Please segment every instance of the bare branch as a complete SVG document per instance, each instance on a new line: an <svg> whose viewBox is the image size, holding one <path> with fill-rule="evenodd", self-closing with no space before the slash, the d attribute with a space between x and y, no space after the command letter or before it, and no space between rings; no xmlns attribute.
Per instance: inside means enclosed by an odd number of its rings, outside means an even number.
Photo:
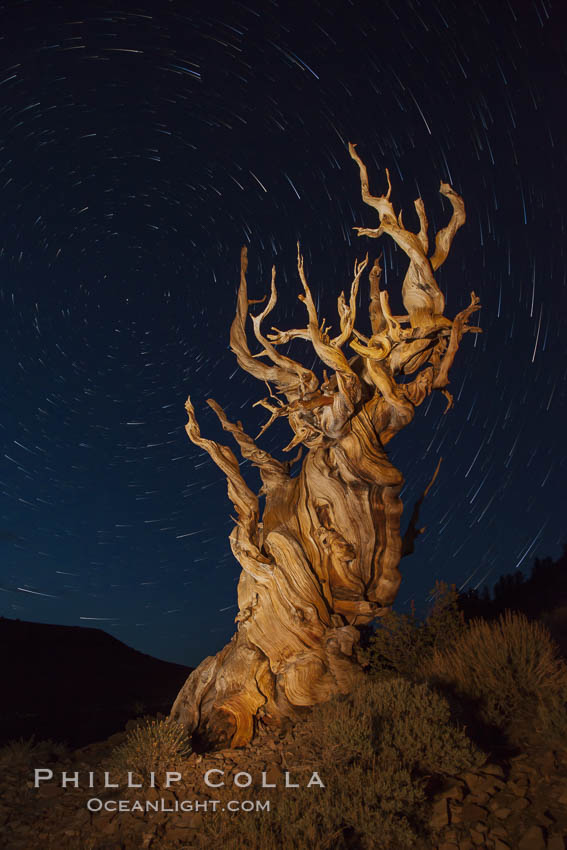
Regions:
<svg viewBox="0 0 567 850"><path fill-rule="evenodd" d="M374 337L372 345L370 342L365 345L359 341L352 339L349 344L352 349L362 356L374 361L380 361L387 358L392 348L392 344L385 334L378 342L382 343L378 346Z"/></svg>
<svg viewBox="0 0 567 850"><path fill-rule="evenodd" d="M429 483L419 498L415 502L412 514L406 531L402 539L402 557L406 556L413 553L415 549L415 540L426 531L426 527L418 528L419 515L422 504L437 477L443 458L440 458L434 473Z"/></svg>
<svg viewBox="0 0 567 850"><path fill-rule="evenodd" d="M380 361L386 359L392 350L393 345L407 336L411 332L407 332L402 329L398 320L392 315L389 304L388 292L379 292L380 312L383 327L382 331L373 335L365 346L355 340L351 340L350 345L357 353L376 361ZM355 334L360 340L360 335L355 332Z"/></svg>
<svg viewBox="0 0 567 850"><path fill-rule="evenodd" d="M299 299L305 304L309 319L309 329L313 346L317 354L322 361L336 372L339 389L352 410L360 394L360 384L357 375L351 368L343 352L325 340L324 336L320 329L315 305L305 275L303 258L300 252L300 246L297 242L298 254L297 262L299 275L304 289L304 295L300 295Z"/></svg>
<svg viewBox="0 0 567 850"><path fill-rule="evenodd" d="M239 446L243 457L249 460L254 465L258 467L264 484L274 483L288 478L288 471L285 465L257 446L254 441L244 430L241 422L232 423L228 420L224 411L220 405L212 399L208 399L207 403L213 410L219 419L224 430L232 434Z"/></svg>
<svg viewBox="0 0 567 850"><path fill-rule="evenodd" d="M185 427L190 440L196 445L205 450L216 464L227 476L228 494L238 514L237 529L230 541L237 545L241 563L258 581L265 582L273 570L272 562L259 551L259 507L258 498L248 486L241 475L238 462L233 452L227 447L202 437L189 396L185 405L188 416L188 422ZM246 566L242 559L246 559Z"/></svg>
<svg viewBox="0 0 567 850"><path fill-rule="evenodd" d="M290 358L280 354L273 345L261 332L261 322L273 309L277 302L277 291L275 283L276 269L272 266L271 287L271 293L268 303L262 312L256 316L251 316L255 335L263 347L261 354L269 357L275 365L287 372L295 372L300 390L300 398L306 393L313 392L318 386L318 381L313 372Z"/></svg>
<svg viewBox="0 0 567 850"><path fill-rule="evenodd" d="M471 314L480 309L480 300L476 294L472 292L470 305L457 315L453 321L449 343L446 352L441 362L433 383L433 388L438 389L443 389L448 385L449 381L448 373L453 363L461 340L464 333L468 331L476 333L482 332L480 328L467 326L467 321Z"/></svg>
<svg viewBox="0 0 567 850"><path fill-rule="evenodd" d="M453 239L457 231L466 222L466 216L464 202L462 198L456 193L448 183L441 182L440 187L440 193L446 196L450 201L453 207L453 213L448 225L437 233L435 243L435 250L431 260L431 264L434 271L438 269L443 263L447 257L452 244Z"/></svg>
<svg viewBox="0 0 567 850"><path fill-rule="evenodd" d="M261 406L270 411L271 415L269 419L262 427L256 438L257 440L271 426L276 419L282 416L288 416L289 410L289 405L276 406L272 404L266 398L259 400L253 404L253 407Z"/></svg>
<svg viewBox="0 0 567 850"><path fill-rule="evenodd" d="M354 274L354 278L351 285L351 289L349 305L346 305L343 292L338 299L338 308L340 319L341 334L329 343L334 347L340 349L352 334L356 317L356 300L358 293L360 278L362 273L366 267L368 262L368 255L367 253L365 259L359 262L355 261Z"/></svg>
<svg viewBox="0 0 567 850"><path fill-rule="evenodd" d="M413 404L407 401L403 392L403 388L396 383L388 369L380 365L370 357L367 361L367 366L368 372L378 390L386 402L396 414L400 416L404 419L413 417Z"/></svg>
<svg viewBox="0 0 567 850"><path fill-rule="evenodd" d="M267 338L271 341L273 345L278 345L287 343L293 339L298 338L304 339L309 341L312 339L308 328L304 329L298 329L286 331L280 331L277 327L272 327L273 334L267 334Z"/></svg>
<svg viewBox="0 0 567 850"><path fill-rule="evenodd" d="M240 281L236 314L230 329L230 346L236 357L241 368L260 380L272 382L290 399L298 398L301 394L301 386L302 382L297 371L304 370L298 364L294 364L294 368L277 365L268 365L255 358L251 353L247 342L245 326L249 304L246 276L248 263L246 246L241 250ZM317 386L317 378L306 370L308 380L312 380Z"/></svg>
<svg viewBox="0 0 567 850"><path fill-rule="evenodd" d="M370 300L369 313L372 331L373 336L379 334L386 326L386 322L380 304L380 284L382 273L382 268L380 263L381 255L376 258L369 274L370 286Z"/></svg>
<svg viewBox="0 0 567 850"><path fill-rule="evenodd" d="M417 235L423 250L424 254L427 254L429 248L428 235L428 221L422 199L420 197L413 202L420 222L420 229Z"/></svg>
<svg viewBox="0 0 567 850"><path fill-rule="evenodd" d="M443 295L435 280L433 272L445 259L456 231L464 221L464 204L462 200L448 184L441 184L441 192L448 197L453 205L454 213L449 225L437 235L436 250L434 255L435 265L427 257L428 243L427 232L428 224L423 203L420 198L415 201L415 207L420 223L420 229L417 234L410 232L404 227L401 212L398 218L389 199L391 187L388 173L388 195L377 197L370 194L366 167L356 152L354 144L349 143L349 151L352 158L359 166L362 199L367 204L377 210L380 218L380 227L374 230L356 227L359 236L367 236L376 238L386 233L401 247L410 259L410 264L402 288L402 299L413 327L443 326L450 324L443 316L445 303Z"/></svg>

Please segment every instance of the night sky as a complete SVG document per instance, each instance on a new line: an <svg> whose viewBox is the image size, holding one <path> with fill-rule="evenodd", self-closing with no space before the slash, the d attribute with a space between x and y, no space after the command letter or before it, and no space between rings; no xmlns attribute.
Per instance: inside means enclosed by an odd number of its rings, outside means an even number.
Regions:
<svg viewBox="0 0 567 850"><path fill-rule="evenodd" d="M450 205L437 191L445 179L464 197L468 216L438 277L451 318L468 303L473 288L481 298L483 335L465 335L451 376L456 408L444 417L445 399L438 393L418 409L414 422L388 444L389 455L405 476L406 519L442 456L441 472L421 511L426 532L401 567L404 576L396 607L424 606L436 578L467 588L492 584L502 573L529 569L536 556L557 556L567 538L566 505L566 172L567 32L558 3L442 0L315 3L200 3L184 0L128 6L106 2L0 2L0 281L2 368L0 415L0 488L1 614L10 618L103 628L140 651L192 665L221 648L233 633L239 568L228 547L232 508L223 474L186 436L184 402L190 393L203 435L230 444L205 400L212 396L254 436L267 415L251 404L266 395L266 386L239 370L227 344L238 284L240 247L248 245L250 296L267 293L272 263L277 267L280 302L270 318L279 329L305 326L305 310L297 300L296 241L300 240L311 290L319 296L319 315L336 324L336 296L350 284L355 259L384 252L385 281L395 312L401 312L400 288L409 260L387 239L357 238L353 226L377 227L377 213L362 203L358 171L346 145L352 140L368 166L372 193L385 192L384 168L391 169L393 206L404 209L405 226L417 230L413 199L423 196L432 234L450 218ZM279 457L292 434L284 422L268 430L259 444ZM358 330L368 332L366 277L359 298ZM299 342L294 354L310 367L314 354ZM246 463L242 471L253 486L260 486L257 472Z"/></svg>

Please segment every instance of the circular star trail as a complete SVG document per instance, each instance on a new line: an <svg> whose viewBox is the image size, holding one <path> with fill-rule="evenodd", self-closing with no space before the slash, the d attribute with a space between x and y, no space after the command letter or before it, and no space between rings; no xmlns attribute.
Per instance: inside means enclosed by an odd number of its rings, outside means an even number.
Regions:
<svg viewBox="0 0 567 850"><path fill-rule="evenodd" d="M440 180L449 181L465 200L468 217L438 278L451 318L468 303L471 289L480 295L482 335L465 337L451 376L456 409L443 416L444 400L435 396L418 410L413 424L387 446L407 481L402 495L408 514L443 456L441 471L421 510L425 531L412 557L403 560L399 605L424 604L436 578L464 588L493 583L500 574L529 567L535 556L557 555L565 538L565 149L566 54L559 2L422 2L254 3L144 2L131 9L101 2L50 3L32 0L0 4L0 296L2 333L0 519L2 614L19 619L102 627L127 643L153 655L194 665L221 647L233 632L239 567L229 551L230 512L223 475L186 437L184 402L190 393L204 435L227 442L205 400L211 396L255 434L264 419L254 404L266 389L239 370L228 346L242 245L248 245L250 297L265 295L274 263L281 297L272 321L281 329L304 325L295 260L299 240L320 315L336 321L336 297L350 282L355 259L384 252L384 281L397 310L407 259L391 242L357 238L353 226L376 227L373 211L361 202L358 170L348 155L347 142L357 142L376 195L385 191L385 167L390 169L394 207L405 210L404 225L417 229L412 200L423 197L433 233L449 219L450 209L438 192ZM285 425L270 428L261 446L277 455L290 438ZM244 464L244 474L257 487L255 471Z"/></svg>

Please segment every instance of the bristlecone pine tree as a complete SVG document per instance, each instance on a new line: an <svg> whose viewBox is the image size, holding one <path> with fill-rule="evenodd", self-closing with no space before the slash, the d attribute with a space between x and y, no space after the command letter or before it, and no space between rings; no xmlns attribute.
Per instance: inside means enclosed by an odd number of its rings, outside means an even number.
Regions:
<svg viewBox="0 0 567 850"><path fill-rule="evenodd" d="M279 417L286 417L294 435L285 452L302 445L307 450L298 475L290 477L291 463L283 463L258 447L239 422L233 424L214 400L208 402L247 460L258 468L263 485L258 495L247 485L232 449L202 437L191 401L187 399L187 433L192 442L206 451L225 474L238 520L230 536L231 549L242 568L238 589L237 633L219 653L204 660L190 675L173 705L170 717L184 724L205 746L243 746L251 740L259 722L278 724L335 695L351 692L362 674L357 651L359 627L386 612L396 597L401 578L398 566L402 555L411 552L417 535L418 503L404 538L400 532L402 474L389 461L384 445L414 418L415 410L435 389L444 393L450 409L449 372L464 333L481 330L468 324L469 317L481 307L473 291L469 305L452 320L444 316L444 298L433 275L448 255L455 234L465 221L464 200L445 182L439 188L453 208L449 223L436 234L434 252L429 256L428 223L422 199L415 200L420 232L407 231L390 201L391 183L385 196L370 195L366 167L351 143L348 150L359 169L363 201L378 212L379 228L356 228L359 236L376 238L387 233L411 261L401 289L405 315L392 316L387 293L380 289L381 267L377 259L370 270L370 338L355 330L356 306L360 280L369 258L356 262L348 301L341 292L338 301L340 331L335 337L318 318L298 244L297 265L307 317L307 327L264 334L261 324L276 306L275 267L272 271L270 299L262 312L250 317L260 352L251 354L245 328L250 303L247 288L247 249L242 249L236 315L230 330L230 344L240 367L269 386L269 397L258 402L271 413L260 434ZM323 366L323 377L279 352L279 347L297 337L310 342ZM265 508L260 519L259 495L265 495Z"/></svg>

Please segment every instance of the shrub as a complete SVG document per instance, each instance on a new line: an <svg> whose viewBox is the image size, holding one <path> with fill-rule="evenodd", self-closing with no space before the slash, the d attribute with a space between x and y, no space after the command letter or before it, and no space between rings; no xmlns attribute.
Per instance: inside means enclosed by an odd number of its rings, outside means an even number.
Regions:
<svg viewBox="0 0 567 850"><path fill-rule="evenodd" d="M425 684L416 684L400 678L383 681L369 677L354 694L331 701L314 709L305 729L310 742L304 758L316 766L326 787L320 791L301 789L283 792L270 812L207 820L204 824L203 846L212 844L228 846L233 850L278 850L282 847L294 847L298 850L343 850L356 847L362 850L398 850L413 847L427 835L427 814L426 788L432 774L450 774L479 766L486 758L451 721L449 707L445 699Z"/></svg>
<svg viewBox="0 0 567 850"><path fill-rule="evenodd" d="M137 780L147 780L151 772L155 773L156 786L166 773L164 772L178 769L183 761L191 752L190 741L185 727L171 719L159 720L146 719L128 732L126 740L112 752L109 762L110 768L121 773L124 779L129 771Z"/></svg>
<svg viewBox="0 0 567 850"><path fill-rule="evenodd" d="M401 678L383 680L371 678L348 699L334 700L315 709L312 724L314 741L326 761L343 762L368 762L377 757L384 761L387 754L389 760L394 752L413 775L440 774L454 774L482 763L486 759L461 729L452 722L450 708L446 699L425 683L413 683Z"/></svg>
<svg viewBox="0 0 567 850"><path fill-rule="evenodd" d="M425 620L421 621L416 617L414 608L410 614L401 614L392 611L382 617L374 635L370 639L367 654L371 672L382 675L388 672L394 672L410 678L415 678L436 649L450 645L464 630L464 618L458 607L458 596L455 586L449 587L445 582L437 582L431 594L433 604Z"/></svg>
<svg viewBox="0 0 567 850"><path fill-rule="evenodd" d="M483 721L502 729L513 741L524 739L534 732L544 737L554 737L561 726L567 727L565 716L565 702L567 698L567 667L557 654L557 649L547 629L540 623L530 621L521 613L507 611L494 622L473 620L453 647L435 650L428 665L428 672L434 681L450 686L460 695L477 702Z"/></svg>
<svg viewBox="0 0 567 850"><path fill-rule="evenodd" d="M64 759L68 754L68 749L64 744L50 740L36 741L34 734L28 739L22 738L8 742L5 746L0 749L0 766L5 770L26 770L41 763L48 763Z"/></svg>

